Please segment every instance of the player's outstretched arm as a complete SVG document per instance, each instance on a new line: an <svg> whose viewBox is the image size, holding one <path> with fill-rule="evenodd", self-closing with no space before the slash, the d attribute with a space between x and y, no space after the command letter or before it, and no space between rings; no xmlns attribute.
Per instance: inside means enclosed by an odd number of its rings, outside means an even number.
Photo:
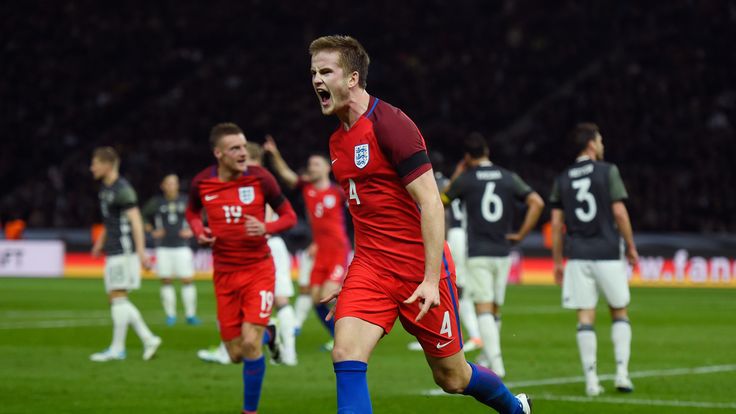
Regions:
<svg viewBox="0 0 736 414"><path fill-rule="evenodd" d="M131 225L132 236L136 253L139 257L142 265L145 269L150 269L150 262L145 252L145 239L142 216L138 207L133 207L126 210L125 214Z"/></svg>
<svg viewBox="0 0 736 414"><path fill-rule="evenodd" d="M562 209L557 208L553 208L551 212L552 253L554 264L554 275L556 283L561 284L563 277L563 241L564 213Z"/></svg>
<svg viewBox="0 0 736 414"><path fill-rule="evenodd" d="M421 309L416 320L422 319L429 309L440 304L439 293L439 282L444 240L444 209L434 176L433 170L429 169L406 186L407 190L419 207L421 212L421 229L425 254L425 269L424 280L417 288L412 296L405 301L405 303L412 303L420 299Z"/></svg>
<svg viewBox="0 0 736 414"><path fill-rule="evenodd" d="M543 210L545 204L541 196L537 192L532 192L527 195L525 200L527 207L525 218L518 232L507 235L507 239L513 242L517 243L522 241L536 225Z"/></svg>
<svg viewBox="0 0 736 414"><path fill-rule="evenodd" d="M628 262L631 266L635 266L638 261L638 252L634 241L632 228L629 215L625 204L621 201L617 201L612 204L613 215L619 231L624 240L626 247L626 254Z"/></svg>
<svg viewBox="0 0 736 414"><path fill-rule="evenodd" d="M281 155L274 139L271 135L267 135L266 140L263 146L264 151L272 155L272 165L276 174L285 184L291 188L295 188L299 180L299 176L291 169Z"/></svg>

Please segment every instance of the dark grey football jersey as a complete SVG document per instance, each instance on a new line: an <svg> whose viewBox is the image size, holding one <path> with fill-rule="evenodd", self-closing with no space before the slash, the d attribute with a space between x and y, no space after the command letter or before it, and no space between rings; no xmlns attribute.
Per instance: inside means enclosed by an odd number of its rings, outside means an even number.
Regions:
<svg viewBox="0 0 736 414"><path fill-rule="evenodd" d="M609 163L593 161L586 158L579 160L555 179L550 196L551 208L563 209L566 227L565 250L567 258L586 260L613 260L622 258L622 242L613 217L612 202L626 200L628 196L616 166Z"/></svg>
<svg viewBox="0 0 736 414"><path fill-rule="evenodd" d="M155 196L148 202L144 208L143 213L145 220L155 228L164 230L164 237L156 242L157 247L181 247L190 245L188 240L179 236L181 230L188 228L188 224L185 218L185 213L187 202L187 195L180 194L175 200L169 200L162 196Z"/></svg>
<svg viewBox="0 0 736 414"><path fill-rule="evenodd" d="M515 200L523 200L533 191L517 174L488 162L466 171L455 180L446 194L451 200L459 199L464 203L467 223L468 245L468 257L486 256L495 257L509 256L511 246L505 236L512 231L515 209Z"/></svg>
<svg viewBox="0 0 736 414"><path fill-rule="evenodd" d="M107 255L129 254L135 251L131 231L131 225L127 217L125 212L131 208L136 207L137 203L137 197L134 190L125 178L120 178L109 186L103 186L99 193L100 205L106 233L106 240L104 248Z"/></svg>

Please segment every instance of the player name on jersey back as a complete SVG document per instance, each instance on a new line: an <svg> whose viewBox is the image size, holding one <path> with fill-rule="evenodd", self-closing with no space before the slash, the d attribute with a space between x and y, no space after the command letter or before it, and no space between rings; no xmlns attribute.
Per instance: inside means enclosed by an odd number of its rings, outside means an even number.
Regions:
<svg viewBox="0 0 736 414"><path fill-rule="evenodd" d="M580 159L558 176L554 183L550 198L551 207L563 209L566 227L565 244L565 253L570 259L593 260L613 260L620 259L622 255L622 241L617 229L612 210L612 203L627 199L627 194L617 168L614 164L586 159Z"/></svg>

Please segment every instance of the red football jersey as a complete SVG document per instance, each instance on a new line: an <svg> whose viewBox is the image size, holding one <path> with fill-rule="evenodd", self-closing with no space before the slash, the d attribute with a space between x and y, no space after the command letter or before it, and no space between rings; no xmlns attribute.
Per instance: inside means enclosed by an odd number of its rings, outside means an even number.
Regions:
<svg viewBox="0 0 736 414"><path fill-rule="evenodd" d="M311 183L299 180L296 187L301 189L308 215L313 237L313 241L319 249L347 251L349 247L345 224L344 206L346 201L345 194L339 186L331 183L329 187L319 190Z"/></svg>
<svg viewBox="0 0 736 414"><path fill-rule="evenodd" d="M242 271L244 266L266 259L270 260L270 250L265 236L247 236L245 226L245 216L250 215L261 221L265 220L266 203L276 210L287 208L285 221L295 221L295 215L274 177L262 167L250 166L242 176L232 181L224 182L218 178L217 166L211 166L196 175L192 182L187 210L187 216L195 233L202 230L201 225L193 222L200 218L203 207L208 218L208 226L216 239L213 248L213 264L215 272L225 272Z"/></svg>
<svg viewBox="0 0 736 414"><path fill-rule="evenodd" d="M424 140L416 125L400 110L371 96L368 111L347 131L341 126L330 137L330 153L334 175L348 196L348 203L355 230L355 260L359 260L380 272L394 275L400 278L419 282L423 280L425 255L421 230L420 209L404 187L431 168ZM451 268L451 256L445 242L443 263L440 273L443 278L447 277Z"/></svg>

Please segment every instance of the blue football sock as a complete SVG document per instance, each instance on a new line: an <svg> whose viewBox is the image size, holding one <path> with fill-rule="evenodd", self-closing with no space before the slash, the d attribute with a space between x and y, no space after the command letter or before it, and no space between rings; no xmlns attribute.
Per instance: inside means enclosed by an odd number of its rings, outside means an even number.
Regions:
<svg viewBox="0 0 736 414"><path fill-rule="evenodd" d="M261 392L262 385L265 373L265 360L262 355L260 358L251 360L252 359L243 359L243 382L244 386L243 401L244 399L243 407L244 411L257 411Z"/></svg>
<svg viewBox="0 0 736 414"><path fill-rule="evenodd" d="M501 414L522 414L523 410L520 402L507 388L499 377L486 368L469 363L472 369L472 373L470 381L462 394L471 396L483 404L493 408Z"/></svg>
<svg viewBox="0 0 736 414"><path fill-rule="evenodd" d="M264 334L262 338L262 344L265 345L269 343L271 339L271 335L268 329L264 329Z"/></svg>
<svg viewBox="0 0 736 414"><path fill-rule="evenodd" d="M367 363L359 361L341 361L333 364L336 375L338 414L372 414L372 409L366 376L367 368Z"/></svg>
<svg viewBox="0 0 736 414"><path fill-rule="evenodd" d="M319 319L330 333L333 338L334 336L334 319L327 321L325 319L331 309L325 304L316 304L314 308L319 318Z"/></svg>

